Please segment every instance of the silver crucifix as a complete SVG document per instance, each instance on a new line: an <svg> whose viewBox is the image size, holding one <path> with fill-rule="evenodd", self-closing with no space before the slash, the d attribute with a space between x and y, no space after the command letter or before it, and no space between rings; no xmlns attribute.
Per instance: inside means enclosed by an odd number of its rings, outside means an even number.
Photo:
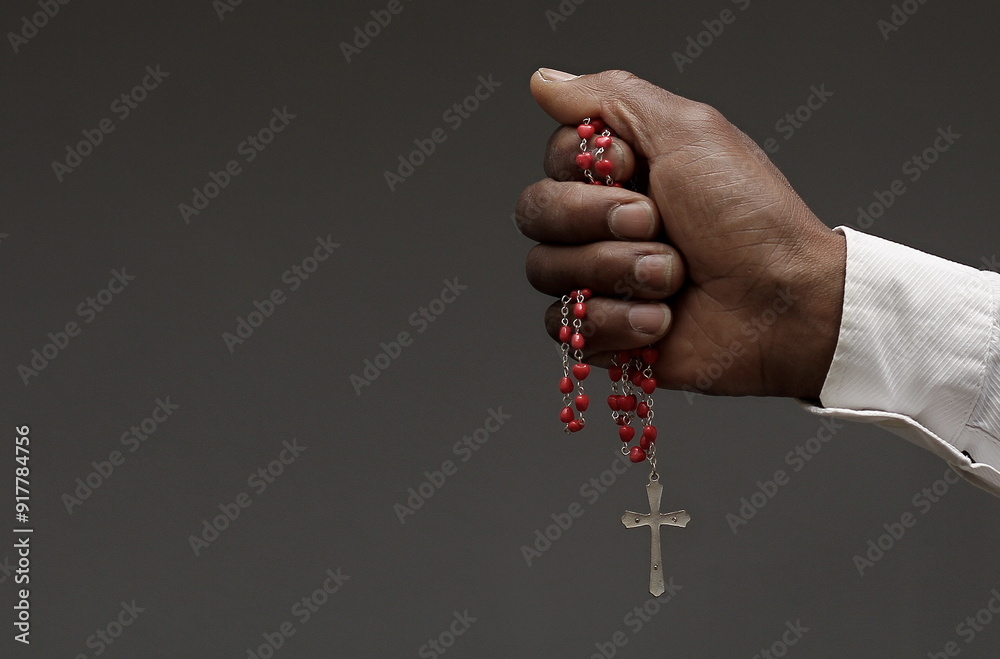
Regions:
<svg viewBox="0 0 1000 659"><path fill-rule="evenodd" d="M663 594L665 590L660 541L660 527L664 525L684 527L691 520L690 515L683 510L669 513L660 513L659 510L663 488L658 479L651 474L650 480L646 487L650 506L650 513L642 514L626 511L622 518L622 522L626 528L635 528L643 526L651 527L650 594L656 596Z"/></svg>

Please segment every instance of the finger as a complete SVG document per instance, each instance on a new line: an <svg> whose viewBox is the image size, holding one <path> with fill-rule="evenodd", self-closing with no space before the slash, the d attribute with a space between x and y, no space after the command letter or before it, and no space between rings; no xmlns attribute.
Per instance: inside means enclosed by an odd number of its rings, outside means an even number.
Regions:
<svg viewBox="0 0 1000 659"><path fill-rule="evenodd" d="M515 221L522 234L536 242L579 244L608 240L651 240L658 234L660 226L659 214L652 199L627 189L570 182L563 183L548 178L530 186L523 191L516 204Z"/></svg>
<svg viewBox="0 0 1000 659"><path fill-rule="evenodd" d="M559 123L572 126L587 117L600 118L642 157L649 158L657 154L662 141L677 133L685 119L698 116L696 110L703 105L670 93L625 71L611 71L576 77L549 69L540 69L532 75L530 86L535 99L544 110Z"/></svg>
<svg viewBox="0 0 1000 659"><path fill-rule="evenodd" d="M583 170L576 161L576 157L581 153L581 139L575 127L563 126L554 131L548 142L544 162L544 168L547 176L560 181L574 180L588 181ZM634 153L623 140L612 138L612 143L600 157L611 161L612 165L611 177L616 181L629 181L635 172L636 164ZM595 156L598 149L595 142L598 136L591 136L587 142L587 152ZM603 178L590 167L594 179L603 182Z"/></svg>
<svg viewBox="0 0 1000 659"><path fill-rule="evenodd" d="M684 268L679 253L668 245L657 242L606 241L579 246L537 245L528 254L526 268L527 278L536 289L549 295L560 297L568 291L584 287L591 289L597 295L630 299L663 299L676 294L684 282Z"/></svg>
<svg viewBox="0 0 1000 659"><path fill-rule="evenodd" d="M595 297L587 301L587 314L580 329L585 341L583 352L585 361L600 364L610 363L611 354L616 351L642 347L660 340L669 330L672 318L669 307L664 303L634 302ZM558 342L558 332L561 325L561 302L557 302L548 308L545 317L546 328L550 335Z"/></svg>

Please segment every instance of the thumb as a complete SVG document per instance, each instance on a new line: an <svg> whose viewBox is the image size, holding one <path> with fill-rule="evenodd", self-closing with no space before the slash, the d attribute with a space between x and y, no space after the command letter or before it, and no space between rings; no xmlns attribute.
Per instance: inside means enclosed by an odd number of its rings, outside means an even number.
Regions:
<svg viewBox="0 0 1000 659"><path fill-rule="evenodd" d="M625 71L607 71L595 74L579 76L541 67L532 76L530 83L531 92L542 109L558 122L567 125L577 125L586 117L600 118L620 137L630 144L637 153L648 158L670 146L662 143L665 135L674 134L680 117L684 116L685 105L693 105L691 101L670 93Z"/></svg>

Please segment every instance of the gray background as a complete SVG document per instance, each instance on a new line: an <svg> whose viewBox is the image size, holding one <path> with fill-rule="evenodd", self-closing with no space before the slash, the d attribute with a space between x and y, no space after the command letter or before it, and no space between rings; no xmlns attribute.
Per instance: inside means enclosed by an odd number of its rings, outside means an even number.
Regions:
<svg viewBox="0 0 1000 659"><path fill-rule="evenodd" d="M414 657L466 610L475 621L446 652L449 657L592 657L620 631L618 657L751 657L779 642L788 622L810 629L787 653L799 657L926 657L953 641L963 657L997 656L1000 624L987 624L970 640L956 626L985 607L1000 581L1000 501L961 482L923 514L913 499L947 471L939 459L873 427L847 425L800 471L793 474L784 456L820 430L820 421L786 400L693 398L658 391L666 506L686 507L694 519L687 529L662 531L667 572L682 589L639 630L625 616L647 603L648 532L622 529L621 511L644 507L645 468L629 469L593 504L579 490L614 463L618 442L599 405L585 434L566 438L559 428L558 358L540 322L548 300L525 283L522 260L530 245L512 225L513 204L522 187L541 177L541 154L554 123L533 104L526 82L538 65L582 73L622 67L677 93L714 104L758 142L778 138L774 159L819 217L832 226L849 222L949 125L962 136L868 231L971 265L987 268L997 250L997 3L928 1L885 41L876 23L893 13L891 3L752 2L744 12L731 2L583 2L554 30L544 12L559 11L559 1L484 3L411 2L348 64L339 46L386 3L246 1L220 19L210 1L66 3L28 43L0 57L5 85L0 263L3 285L3 519L11 521L15 425L31 426L32 646L13 642L12 578L3 573L3 657L94 657L87 638L116 619L124 600L146 609L101 657L245 657L286 620L296 628L275 657ZM247 139L284 105L296 118L188 225L177 210ZM70 515L62 499L166 396L180 408ZM232 354L221 337L277 286L288 300ZM242 491L254 502L196 558L187 539ZM681 73L670 56L728 6L738 18ZM106 116L116 128L60 183L50 165ZM83 331L26 386L16 369L71 320ZM448 139L392 193L383 174L440 126ZM586 511L529 568L520 550L575 501ZM726 518L781 468L792 477L750 522L733 533ZM403 330L414 342L359 396L349 380ZM449 458L458 466L439 491L401 525L394 508ZM295 293L280 281L283 271L311 254L317 235L341 245ZM141 81L147 64L170 74L125 121L112 114L111 101ZM853 559L907 511L918 523L860 576ZM787 141L775 123L823 83L835 95ZM259 495L246 481L294 438L309 448ZM136 278L89 324L75 310L120 268ZM455 131L441 115L491 74L502 85ZM420 334L408 320L453 278L468 289ZM304 624L290 610L337 569L351 578ZM465 463L452 450L499 406L512 417ZM14 32L39 6L19 0L0 9L0 29Z"/></svg>

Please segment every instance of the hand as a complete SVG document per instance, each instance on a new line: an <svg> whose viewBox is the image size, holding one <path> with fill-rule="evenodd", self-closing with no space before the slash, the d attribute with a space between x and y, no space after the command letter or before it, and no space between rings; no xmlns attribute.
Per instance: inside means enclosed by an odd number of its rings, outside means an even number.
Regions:
<svg viewBox="0 0 1000 659"><path fill-rule="evenodd" d="M558 297L575 288L592 288L585 362L607 366L614 351L655 344L661 356L653 368L659 386L715 394L818 398L837 344L844 289L846 240L819 221L757 145L711 107L680 97L618 70L576 77L542 68L531 78L531 91L541 107L562 125L550 139L545 159L546 179L528 187L518 200L516 219L523 234L539 242L527 256L527 275L535 289ZM584 184L573 160L579 150L575 127L585 117L602 118L616 135L611 156L616 162L615 179L627 180L633 169L648 170L648 196L624 189ZM546 317L549 334L556 338L559 318L558 305L551 306Z"/></svg>

